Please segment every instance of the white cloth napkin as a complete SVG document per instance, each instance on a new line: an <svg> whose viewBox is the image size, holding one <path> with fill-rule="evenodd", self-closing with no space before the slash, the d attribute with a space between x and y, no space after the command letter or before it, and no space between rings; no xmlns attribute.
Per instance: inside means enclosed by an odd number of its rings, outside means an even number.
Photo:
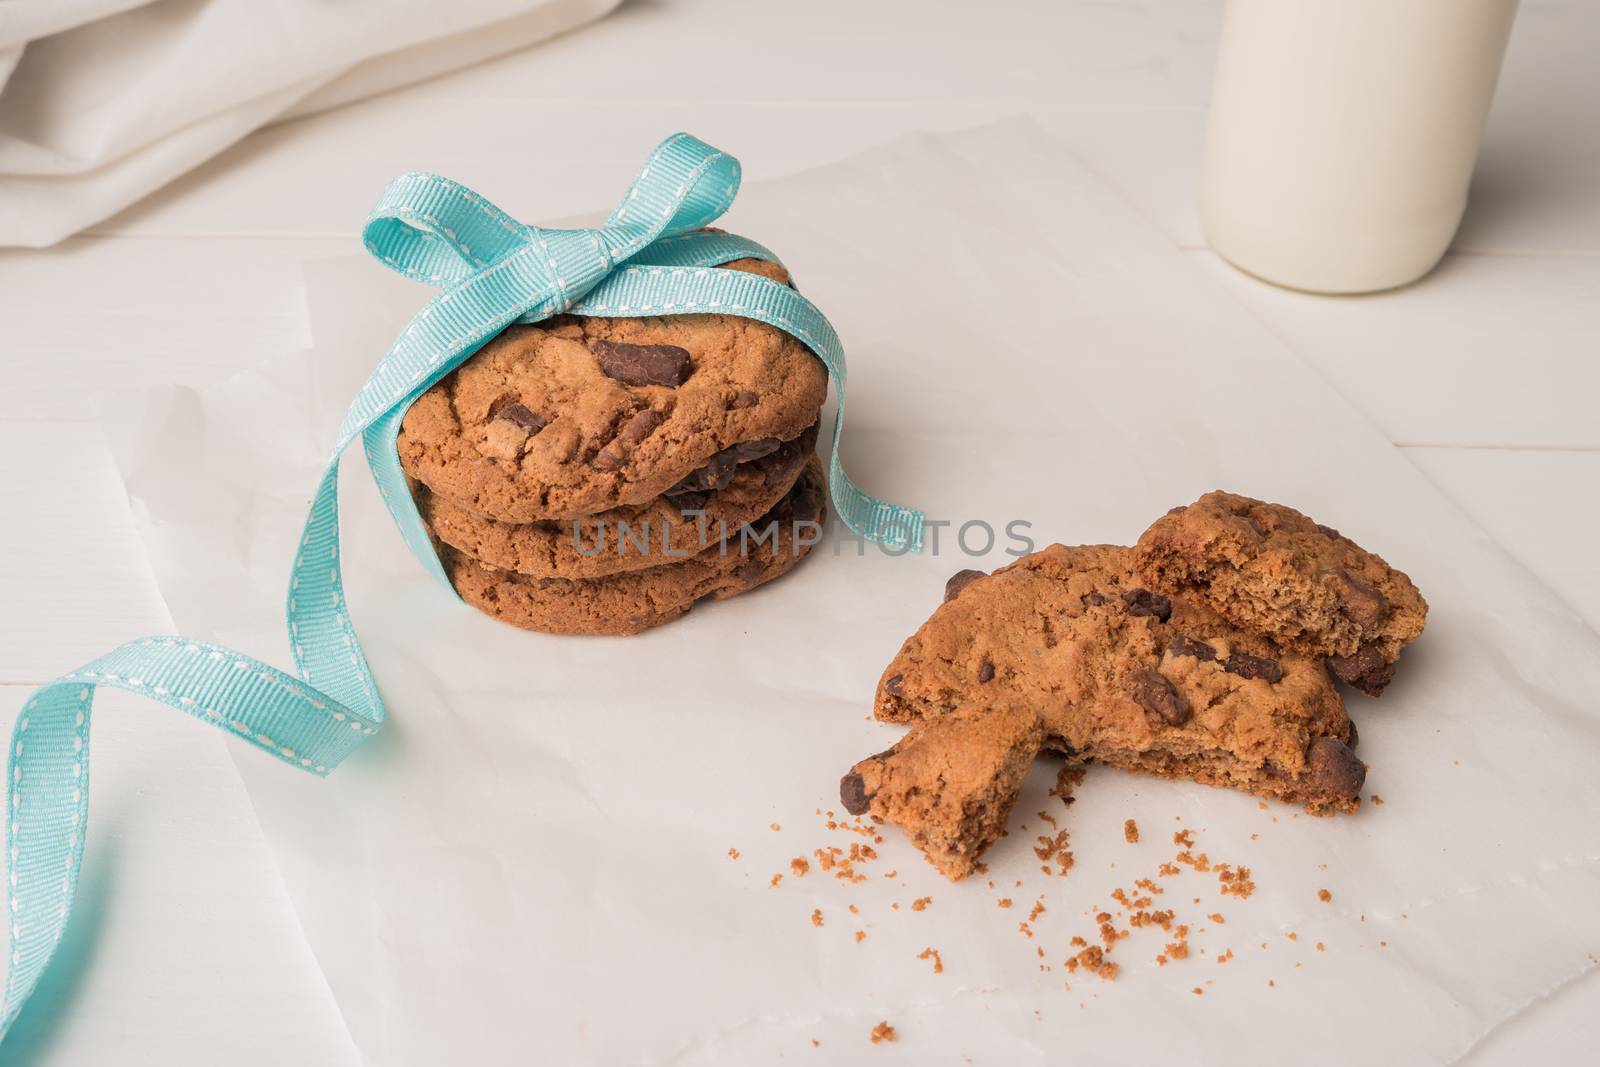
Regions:
<svg viewBox="0 0 1600 1067"><path fill-rule="evenodd" d="M899 142L852 161L744 191L727 225L776 248L843 335L851 363L849 463L864 486L952 521L1028 519L1039 542L1130 542L1156 515L1217 485L1299 506L1409 570L1433 605L1428 630L1381 701L1350 695L1373 798L1354 816L1319 819L1235 792L1095 770L1069 809L1048 793L1053 767L1037 767L986 875L948 884L890 827L854 884L819 870L813 849L863 840L825 825L843 771L902 732L869 719L879 671L936 604L951 571L1006 562L964 558L947 529L940 554L898 558L827 543L789 578L635 639L556 638L519 632L453 602L409 560L366 477L349 471L344 561L351 605L394 722L326 782L303 777L238 745L237 761L352 1035L371 1062L750 1063L1080 1063L1416 1063L1449 1061L1534 999L1593 968L1600 939L1600 780L1592 770L1600 742L1600 639L1437 492L1370 424L1057 142L1021 124ZM265 654L284 647L280 616L286 568L332 426L361 377L425 293L367 262L336 259L309 272L316 354L267 366L214 395L170 394L134 406L126 472L164 594L183 627ZM1115 982L1065 970L1074 935L1098 942L1097 914L1143 877L1190 928L1188 959L1156 962L1173 935L1143 927L1117 945ZM1215 872L1160 873L1191 829L1197 854L1251 868L1253 896L1224 896ZM1031 845L1054 829L1037 811L1069 830L1076 863L1066 877L1043 875ZM893 1044L869 1041L880 1020L898 1031ZM536 219L536 198L507 208Z"/></svg>
<svg viewBox="0 0 1600 1067"><path fill-rule="evenodd" d="M620 0L338 0L53 0L8 0L0 5L0 245L48 245L113 213L268 123L350 101L528 45L604 15Z"/></svg>

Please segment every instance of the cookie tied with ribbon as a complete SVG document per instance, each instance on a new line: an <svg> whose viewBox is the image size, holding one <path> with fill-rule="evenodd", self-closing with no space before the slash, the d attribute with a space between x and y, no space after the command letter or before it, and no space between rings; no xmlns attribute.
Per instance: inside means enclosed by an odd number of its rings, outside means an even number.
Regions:
<svg viewBox="0 0 1600 1067"><path fill-rule="evenodd" d="M749 239L706 229L728 208L740 184L737 160L690 136L678 133L655 148L606 224L594 229L546 229L521 223L461 184L430 174L403 174L387 188L362 231L366 246L385 266L442 289L405 327L352 402L314 495L293 566L286 606L294 675L233 650L173 635L133 641L38 689L23 706L13 729L7 778L6 859L9 888L9 962L0 1028L8 1030L49 965L71 913L81 865L88 809L89 733L95 690L106 685L145 696L230 731L293 766L325 775L384 725L386 711L349 617L342 585L338 501L339 458L358 437L392 518L418 561L448 589L456 560L448 548L442 561L410 491L398 444L409 412L430 389L511 326L541 324L558 334L557 317L618 320L703 315L755 320L799 343L820 361L836 388L838 410L824 482L838 518L862 537L896 549L920 548L923 516L866 494L847 477L839 459L846 386L844 353L827 318L783 278L776 256ZM609 459L601 445L588 460L597 476L570 480L574 501L560 518L615 500L629 506L666 489L671 464L648 465L626 453L662 421L646 416L615 434L621 443ZM683 374L682 359L631 338L595 337L588 342L612 380L647 393ZM740 412L749 403L736 388L727 399L726 433L697 440L678 461L713 467L731 446L748 445L760 419ZM510 411L509 420L528 435L549 423L549 413ZM659 409L634 393L632 416Z"/></svg>

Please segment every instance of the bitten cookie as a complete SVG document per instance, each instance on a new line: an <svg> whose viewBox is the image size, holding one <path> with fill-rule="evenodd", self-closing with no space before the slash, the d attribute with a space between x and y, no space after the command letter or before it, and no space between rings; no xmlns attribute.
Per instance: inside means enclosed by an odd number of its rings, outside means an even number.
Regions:
<svg viewBox="0 0 1600 1067"><path fill-rule="evenodd" d="M1292 508L1216 490L1158 520L1143 535L1136 546L1135 567L1151 588L1170 594L1183 594L1206 604L1235 625L1267 637L1282 649L1325 658L1335 676L1374 697L1390 683L1402 647L1423 633L1428 605L1409 578L1332 528L1317 523Z"/></svg>
<svg viewBox="0 0 1600 1067"><path fill-rule="evenodd" d="M1241 631L1200 603L1154 594L1135 577L1131 550L1119 547L1054 545L992 574L961 572L947 586L947 600L904 645L878 684L875 712L879 720L912 723L913 728L893 749L858 763L841 781L841 799L852 813L869 812L904 827L933 863L951 879L965 876L1000 832L1027 765L1040 750L1147 773L1234 788L1299 804L1318 814L1356 810L1366 769L1345 743L1354 739L1342 700L1318 659L1278 653L1267 640Z"/></svg>
<svg viewBox="0 0 1600 1067"><path fill-rule="evenodd" d="M827 373L821 361L796 338L774 327L733 315L698 314L655 318L618 319L565 316L534 325L510 327L423 394L405 415L397 445L404 472L447 501L505 522L565 520L650 500L676 487L695 488L736 463L765 455L771 442L794 439L814 424L826 395ZM788 280L775 265L745 259L727 267Z"/></svg>
<svg viewBox="0 0 1600 1067"><path fill-rule="evenodd" d="M776 505L793 487L816 447L816 426L790 442L771 441L773 451L764 457L728 467L708 489L687 491L569 521L517 524L488 519L417 486L415 496L424 521L441 541L486 564L533 577L583 579L677 563L716 544L725 533L754 522Z"/></svg>
<svg viewBox="0 0 1600 1067"><path fill-rule="evenodd" d="M731 530L726 544L717 544L698 555L674 564L589 579L534 578L488 565L446 546L439 555L453 586L464 600L493 617L525 629L558 634L630 635L681 617L702 599L727 599L787 573L810 551L825 519L824 477L819 459L813 457L789 493L771 510L751 525L748 539Z"/></svg>

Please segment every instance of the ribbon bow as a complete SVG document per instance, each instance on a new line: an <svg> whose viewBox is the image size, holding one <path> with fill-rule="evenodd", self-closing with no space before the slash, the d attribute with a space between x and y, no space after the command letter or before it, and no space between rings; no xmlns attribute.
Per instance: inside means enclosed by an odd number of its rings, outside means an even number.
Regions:
<svg viewBox="0 0 1600 1067"><path fill-rule="evenodd" d="M741 178L737 160L684 133L658 144L605 224L597 229L545 229L522 224L464 186L432 174L407 173L391 182L362 230L367 249L389 268L442 289L407 325L353 400L312 501L292 570L285 614L298 677L226 648L174 636L134 640L39 688L23 706L14 728L8 766L6 835L11 956L0 1023L2 1039L49 965L70 914L80 871L88 810L88 735L95 689L102 684L140 694L228 730L295 767L324 776L383 725L386 711L350 621L342 589L338 499L339 457L359 435L381 494L414 556L449 589L399 465L396 441L403 415L423 392L513 322L535 322L565 312L610 318L716 312L757 319L797 337L824 362L836 386L838 405L829 477L836 515L861 536L901 550L921 547L922 515L873 498L851 483L839 460L846 383L843 351L827 318L794 289L750 273L717 268L742 257L778 261L767 249L739 236L703 231L731 205Z"/></svg>

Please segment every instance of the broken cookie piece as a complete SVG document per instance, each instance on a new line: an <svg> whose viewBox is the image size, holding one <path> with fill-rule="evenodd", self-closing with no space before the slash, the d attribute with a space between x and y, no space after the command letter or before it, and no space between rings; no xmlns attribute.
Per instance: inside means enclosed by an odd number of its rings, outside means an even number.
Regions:
<svg viewBox="0 0 1600 1067"><path fill-rule="evenodd" d="M1055 545L962 587L905 644L880 681L874 712L880 720L914 725L898 746L856 765L841 783L844 803L899 825L938 868L953 879L964 875L999 834L1032 757L1040 750L1059 752L1073 762L1099 762L1124 769L1234 788L1303 805L1318 814L1356 810L1364 769L1345 744L1352 732L1343 702L1318 658L1283 653L1194 600L1154 592L1135 573L1130 548Z"/></svg>
<svg viewBox="0 0 1600 1067"><path fill-rule="evenodd" d="M1002 834L1027 772L1042 746L1043 734L1038 717L1022 711L976 705L919 724L888 751L858 762L840 782L841 802L852 815L870 813L902 827L925 856L946 876L955 880L970 874L984 851Z"/></svg>
<svg viewBox="0 0 1600 1067"><path fill-rule="evenodd" d="M1423 632L1428 605L1409 578L1337 531L1290 508L1216 490L1156 520L1135 546L1135 570L1152 589L1198 600L1239 628L1261 635L1287 651L1323 658L1336 677L1370 696L1378 696L1389 683L1402 648Z"/></svg>

